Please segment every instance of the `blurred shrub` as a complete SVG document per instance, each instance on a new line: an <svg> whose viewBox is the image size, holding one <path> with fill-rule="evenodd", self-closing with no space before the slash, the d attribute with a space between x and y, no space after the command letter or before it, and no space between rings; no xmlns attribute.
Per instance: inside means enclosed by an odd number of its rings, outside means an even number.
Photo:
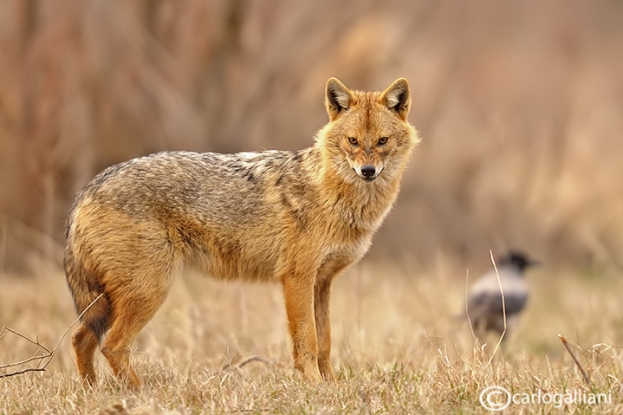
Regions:
<svg viewBox="0 0 623 415"><path fill-rule="evenodd" d="M623 261L623 116L623 6L620 2L532 1L525 2L380 1L349 2L264 0L154 0L130 1L66 0L3 0L0 4L0 270L32 271L32 256L61 263L64 219L75 192L105 166L159 150L233 151L300 148L311 144L314 132L326 122L323 104L324 81L331 75L358 89L382 89L400 75L409 78L413 92L412 122L418 126L423 139L406 178L400 200L373 244L372 257L406 258L417 263L432 263L439 254L465 258L488 258L487 249L523 248L541 258L616 266Z"/></svg>

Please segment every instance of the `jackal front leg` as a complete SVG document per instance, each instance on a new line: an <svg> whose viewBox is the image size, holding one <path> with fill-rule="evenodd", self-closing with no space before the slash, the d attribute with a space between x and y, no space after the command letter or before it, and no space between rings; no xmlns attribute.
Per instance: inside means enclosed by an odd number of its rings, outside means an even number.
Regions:
<svg viewBox="0 0 623 415"><path fill-rule="evenodd" d="M327 380L334 380L335 376L330 362L331 342L330 311L330 298L332 278L324 278L316 282L314 289L314 307L318 347L318 364L320 372L323 378Z"/></svg>
<svg viewBox="0 0 623 415"><path fill-rule="evenodd" d="M292 273L283 278L284 293L289 331L292 340L294 367L300 371L305 379L312 382L318 382L322 380L318 366L318 349L316 329L314 314L314 275Z"/></svg>

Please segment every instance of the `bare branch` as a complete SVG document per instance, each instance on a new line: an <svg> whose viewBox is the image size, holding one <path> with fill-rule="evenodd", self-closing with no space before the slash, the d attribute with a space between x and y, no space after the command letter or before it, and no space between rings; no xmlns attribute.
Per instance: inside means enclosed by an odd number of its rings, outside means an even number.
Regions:
<svg viewBox="0 0 623 415"><path fill-rule="evenodd" d="M37 340L33 340L22 334L8 327L4 326L0 332L0 339L6 335L6 333L11 333L26 340L31 343L37 346L38 348L34 355L27 359L18 362L0 365L0 369L23 365L24 364L37 359L44 359L50 357L53 352L47 348ZM42 355L38 355L38 352L42 349L47 353Z"/></svg>
<svg viewBox="0 0 623 415"><path fill-rule="evenodd" d="M67 328L54 348L51 350L46 347L37 340L33 340L26 336L8 327L4 326L0 331L0 340L8 333L11 333L22 338L38 347L34 355L30 358L18 362L0 365L0 370L12 367L23 365L32 361L38 361L37 367L24 369L3 374L0 374L0 378L5 378L29 372L40 372L45 371L48 365L50 364L62 342L70 330L94 304L97 301L104 295L100 294L85 308L71 325ZM38 354L41 349L47 353L40 355ZM39 367L44 360L45 362L42 367Z"/></svg>

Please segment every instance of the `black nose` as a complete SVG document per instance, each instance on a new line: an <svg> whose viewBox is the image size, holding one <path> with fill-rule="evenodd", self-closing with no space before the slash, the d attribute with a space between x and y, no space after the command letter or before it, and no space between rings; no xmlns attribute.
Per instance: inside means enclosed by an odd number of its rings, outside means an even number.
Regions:
<svg viewBox="0 0 623 415"><path fill-rule="evenodd" d="M364 177L367 178L373 177L375 173L375 167L372 165L365 165L361 167L361 172Z"/></svg>

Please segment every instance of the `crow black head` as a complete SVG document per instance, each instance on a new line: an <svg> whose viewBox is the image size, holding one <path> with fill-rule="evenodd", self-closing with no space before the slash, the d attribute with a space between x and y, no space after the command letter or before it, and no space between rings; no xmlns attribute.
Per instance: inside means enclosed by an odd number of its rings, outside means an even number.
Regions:
<svg viewBox="0 0 623 415"><path fill-rule="evenodd" d="M521 252L515 251L509 251L499 262L500 265L512 265L516 267L521 271L523 271L527 268L539 264L539 262L531 259L525 254Z"/></svg>

